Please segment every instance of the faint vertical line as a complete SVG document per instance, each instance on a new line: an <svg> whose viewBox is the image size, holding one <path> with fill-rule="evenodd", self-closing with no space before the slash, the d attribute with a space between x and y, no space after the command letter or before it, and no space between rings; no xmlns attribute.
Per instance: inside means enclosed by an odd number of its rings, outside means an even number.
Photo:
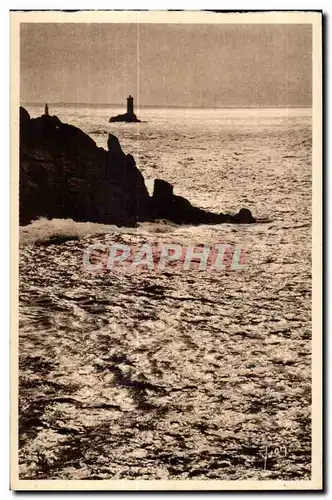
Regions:
<svg viewBox="0 0 332 500"><path fill-rule="evenodd" d="M137 51L137 81L136 104L136 113L138 117L140 99L139 92L139 81L140 77L139 66L140 53L139 26L140 21L139 17L140 13L137 11L137 20L136 24L137 30L136 29ZM140 169L139 148L139 128L140 124L135 122L136 130L136 167ZM139 356L139 334L137 328L136 335L137 352L136 357L136 370L138 374ZM136 290L138 286L138 265L136 271ZM138 245L138 229L136 229L136 252ZM139 207L137 200L137 205L136 209L138 214ZM136 478L136 490L138 490L137 482ZM136 193L137 199L138 201L138 193ZM137 311L138 309L138 303L137 305Z"/></svg>
<svg viewBox="0 0 332 500"><path fill-rule="evenodd" d="M139 17L140 13L138 11L137 16L137 24L136 22L137 30L137 107L139 110L140 97L139 92L140 88L139 90L140 80L139 82L140 76L139 66L140 52L140 22Z"/></svg>

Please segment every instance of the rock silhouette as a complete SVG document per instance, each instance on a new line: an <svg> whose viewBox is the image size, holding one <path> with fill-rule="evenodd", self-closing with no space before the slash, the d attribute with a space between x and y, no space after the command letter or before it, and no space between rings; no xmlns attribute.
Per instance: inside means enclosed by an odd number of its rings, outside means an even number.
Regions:
<svg viewBox="0 0 332 500"><path fill-rule="evenodd" d="M116 137L111 135L108 142L109 151L99 148L92 139L78 128L63 123L55 116L44 115L38 118L31 119L27 111L21 107L20 112L20 223L24 225L36 218L42 216L49 218L71 218L77 221L87 221L114 224L121 226L135 226L138 221L151 220L151 201L141 173L137 168L133 156L124 154Z"/></svg>
<svg viewBox="0 0 332 500"><path fill-rule="evenodd" d="M134 99L130 94L127 99L127 111L125 114L121 114L110 118L108 122L127 122L127 123L131 122L135 122L139 123L140 121L137 117L134 112L134 106L133 101L134 103Z"/></svg>
<svg viewBox="0 0 332 500"><path fill-rule="evenodd" d="M194 206L185 198L173 194L173 186L164 180L156 179L154 183L154 189L152 199L153 208L157 218L167 219L178 224L190 224L195 225L204 224L237 223L251 223L256 222L249 209L241 209L238 214L234 215L221 213L217 214L203 210Z"/></svg>
<svg viewBox="0 0 332 500"><path fill-rule="evenodd" d="M63 123L55 116L46 114L32 120L25 108L20 108L20 224L24 225L39 217L54 218L71 218L76 221L88 221L130 227L136 226L138 222L151 221L163 218L179 224L188 224L251 223L256 221L249 210L243 208L237 215L215 214L193 206L187 199L173 194L173 186L164 180L155 180L153 196L149 196L142 174L138 169L132 155L124 153L116 136L109 134L108 141L108 151L98 147L94 140L77 127Z"/></svg>

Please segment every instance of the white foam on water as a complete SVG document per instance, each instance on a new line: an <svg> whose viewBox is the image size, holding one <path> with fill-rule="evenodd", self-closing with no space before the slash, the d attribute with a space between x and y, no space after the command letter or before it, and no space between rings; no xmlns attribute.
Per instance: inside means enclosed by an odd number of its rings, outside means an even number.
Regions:
<svg viewBox="0 0 332 500"><path fill-rule="evenodd" d="M135 229L122 228L112 225L102 224L90 222L76 222L71 219L53 219L49 220L45 218L41 218L34 221L28 225L20 228L19 234L20 240L20 244L29 244L47 241L57 236L62 237L84 237L89 235L93 235L124 232L129 233L135 233Z"/></svg>

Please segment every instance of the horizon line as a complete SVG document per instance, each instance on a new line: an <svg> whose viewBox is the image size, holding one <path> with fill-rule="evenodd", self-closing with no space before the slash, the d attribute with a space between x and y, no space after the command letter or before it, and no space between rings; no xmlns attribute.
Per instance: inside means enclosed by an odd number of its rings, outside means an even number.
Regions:
<svg viewBox="0 0 332 500"><path fill-rule="evenodd" d="M232 105L204 106L192 105L194 106L176 105L164 105L146 104L138 105L136 103L135 109L144 108L159 108L198 109L257 109L261 108L274 109L282 108L280 109L295 108L312 108L312 104L304 104L288 105L284 104L280 105L238 105L240 106ZM82 106L105 107L125 107L125 103L94 103L82 102L78 103L72 102L52 102L48 101L47 104L50 106L74 106L78 107ZM28 106L44 106L46 102L37 102L21 101L20 104Z"/></svg>

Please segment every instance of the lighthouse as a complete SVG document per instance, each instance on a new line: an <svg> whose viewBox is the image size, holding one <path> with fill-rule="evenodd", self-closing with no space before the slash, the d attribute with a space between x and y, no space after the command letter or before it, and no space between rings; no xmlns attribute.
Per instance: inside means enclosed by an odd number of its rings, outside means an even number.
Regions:
<svg viewBox="0 0 332 500"><path fill-rule="evenodd" d="M134 113L134 99L130 94L127 99L127 113L128 117L133 117Z"/></svg>
<svg viewBox="0 0 332 500"><path fill-rule="evenodd" d="M125 114L118 115L110 118L108 122L129 122L127 123L134 122L139 123L140 121L134 113L134 99L130 94L127 98L127 110Z"/></svg>

